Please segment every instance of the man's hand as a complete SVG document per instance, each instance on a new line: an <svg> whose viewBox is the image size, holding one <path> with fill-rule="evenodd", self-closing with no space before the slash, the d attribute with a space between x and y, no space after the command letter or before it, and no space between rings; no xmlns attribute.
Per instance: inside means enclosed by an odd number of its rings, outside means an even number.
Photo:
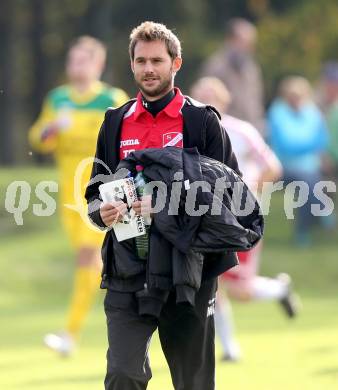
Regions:
<svg viewBox="0 0 338 390"><path fill-rule="evenodd" d="M61 113L56 120L53 121L49 123L43 131L41 135L41 140L44 141L46 140L57 136L57 134L68 129L71 123L69 116L65 115Z"/></svg>
<svg viewBox="0 0 338 390"><path fill-rule="evenodd" d="M142 200L133 202L132 205L132 207L136 214L146 217L150 216L152 212L151 201L151 195L146 195L142 197Z"/></svg>
<svg viewBox="0 0 338 390"><path fill-rule="evenodd" d="M102 203L102 204L100 208L100 215L102 220L106 226L110 226L116 223L122 219L127 210L127 206L124 202L120 201L116 202L108 203Z"/></svg>
<svg viewBox="0 0 338 390"><path fill-rule="evenodd" d="M49 124L44 130L41 135L41 140L44 141L45 141L56 136L58 134L59 130L56 124L56 123L52 122L54 123Z"/></svg>

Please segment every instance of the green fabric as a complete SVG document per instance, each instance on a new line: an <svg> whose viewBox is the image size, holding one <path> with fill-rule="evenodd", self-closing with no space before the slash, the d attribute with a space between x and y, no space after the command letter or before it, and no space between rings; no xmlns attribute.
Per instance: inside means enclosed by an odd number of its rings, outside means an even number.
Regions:
<svg viewBox="0 0 338 390"><path fill-rule="evenodd" d="M57 88L50 92L48 96L48 100L54 110L58 110L64 108L71 108L79 110L106 110L110 106L114 106L115 101L114 97L115 93L114 88L109 88L103 89L101 93L100 93L91 100L87 102L83 103L74 102L70 96L70 88L67 86L62 86Z"/></svg>

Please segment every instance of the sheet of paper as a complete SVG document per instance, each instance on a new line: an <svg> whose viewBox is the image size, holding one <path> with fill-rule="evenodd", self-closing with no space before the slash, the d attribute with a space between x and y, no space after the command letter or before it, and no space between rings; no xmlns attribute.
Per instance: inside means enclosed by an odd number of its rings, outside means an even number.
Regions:
<svg viewBox="0 0 338 390"><path fill-rule="evenodd" d="M116 223L113 227L116 237L119 242L128 239L143 235L146 233L144 219L142 216L136 215L131 206L132 203L137 200L137 196L133 178L125 178L102 184L99 188L102 199L105 203L109 203L121 200L128 205L128 211L124 216L123 220Z"/></svg>

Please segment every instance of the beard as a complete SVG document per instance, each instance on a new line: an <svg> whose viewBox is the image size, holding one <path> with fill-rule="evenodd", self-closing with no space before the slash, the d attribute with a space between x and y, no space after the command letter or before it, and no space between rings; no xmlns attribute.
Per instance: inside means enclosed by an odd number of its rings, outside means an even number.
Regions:
<svg viewBox="0 0 338 390"><path fill-rule="evenodd" d="M137 80L136 77L135 78L134 76L136 85L144 96L155 97L159 96L159 97L164 95L172 88L173 80L173 75L171 71L165 78L162 78L156 88L149 87L149 88L146 87L142 84L143 78L141 80ZM147 77L154 77L153 75L149 76Z"/></svg>

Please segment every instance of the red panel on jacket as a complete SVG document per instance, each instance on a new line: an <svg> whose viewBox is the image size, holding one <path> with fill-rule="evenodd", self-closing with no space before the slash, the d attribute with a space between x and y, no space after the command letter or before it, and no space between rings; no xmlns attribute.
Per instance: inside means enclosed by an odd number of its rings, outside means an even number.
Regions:
<svg viewBox="0 0 338 390"><path fill-rule="evenodd" d="M140 92L137 96L137 101L133 104L124 117L122 126L120 142L120 158L123 159L132 151L149 148L160 148L170 146L183 147L183 118L181 110L184 103L184 97L179 89L175 88L176 93L174 99L161 111L157 114L155 118L149 113L143 105Z"/></svg>

